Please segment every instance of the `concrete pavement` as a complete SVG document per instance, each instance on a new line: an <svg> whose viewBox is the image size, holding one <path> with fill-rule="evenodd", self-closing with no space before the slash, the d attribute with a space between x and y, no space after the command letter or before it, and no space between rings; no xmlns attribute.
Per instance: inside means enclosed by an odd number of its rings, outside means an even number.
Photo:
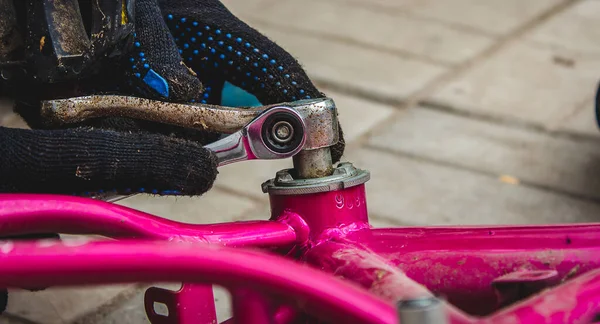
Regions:
<svg viewBox="0 0 600 324"><path fill-rule="evenodd" d="M226 4L232 11L295 55L322 89L337 102L349 145L345 159L372 171L372 180L367 184L370 214L375 226L587 222L600 220L600 134L594 122L593 100L600 73L600 2L592 0L380 0L372 1L350 0L226 0ZM146 323L141 297L144 286L129 285L94 288L52 289L39 293L13 292L8 316L0 317L0 323L73 324ZM260 191L260 183L289 165L289 161L243 163L223 167L214 190L200 198L156 198L140 196L124 201L125 205L182 221L199 223L268 218L266 198ZM227 294L220 289L217 295L221 319L228 315ZM0 121L5 125L19 125L18 117L0 112ZM200 215L190 212L197 208L206 212Z"/></svg>

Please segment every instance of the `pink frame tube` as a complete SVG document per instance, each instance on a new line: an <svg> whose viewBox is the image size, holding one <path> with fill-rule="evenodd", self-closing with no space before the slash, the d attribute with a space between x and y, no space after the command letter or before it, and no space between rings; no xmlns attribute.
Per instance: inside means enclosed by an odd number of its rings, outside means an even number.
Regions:
<svg viewBox="0 0 600 324"><path fill-rule="evenodd" d="M216 322L216 312L213 297L213 291L211 286L207 285L197 285L185 283L180 290L175 292L157 287L151 287L146 290L144 297L144 307L149 320L153 324L170 324L174 323L183 324L212 324ZM168 316L157 314L154 309L154 302L158 302L166 305L169 310ZM188 310L189 305L194 305Z"/></svg>
<svg viewBox="0 0 600 324"><path fill-rule="evenodd" d="M367 231L356 231L345 238L352 242L361 242L360 246L386 260L388 264L397 269L416 282L445 297L453 304L472 314L485 315L495 310L497 296L492 284L494 280L509 272L555 270L559 282L600 267L600 226L593 224L579 224L577 225L529 226L508 227L504 226L486 228L480 227L448 227L430 228L378 229Z"/></svg>
<svg viewBox="0 0 600 324"><path fill-rule="evenodd" d="M88 199L43 195L0 195L0 236L40 232L56 232L74 234L97 234L115 238L134 238L176 242L155 243L126 240L121 242L97 243L76 246L6 243L0 250L0 278L10 286L45 286L138 281L178 281L219 284L248 295L266 289L274 296L290 296L307 301L305 306L295 308L334 322L358 319L365 323L390 323L395 321L392 304L398 300L436 293L449 301L445 306L452 323L534 323L540 321L552 323L590 322L600 304L600 224L538 226L450 227L369 229L364 186L318 194L271 197L272 221L244 222L208 225L181 224L123 207ZM501 275L520 272L550 274L563 283L494 313L498 306L494 283ZM337 298L324 294L317 286L334 279L321 272L304 273L296 263L247 251L237 251L207 246L198 242L235 247L264 247L297 257L320 269L359 284L365 289L339 290ZM236 313L252 318L252 323L262 323L270 314L279 323L289 323L298 314L285 305L274 311L271 302L265 298L244 299L237 296ZM195 300L207 305L212 302L211 296L199 292L207 286L199 286L198 290L179 297L186 308L197 307ZM200 315L189 312L173 324L197 323ZM272 260L281 260L274 265L279 275L268 280L271 266ZM168 257L191 261L189 268L180 262ZM245 262L259 262L249 267ZM25 262L19 269L18 262Z"/></svg>
<svg viewBox="0 0 600 324"><path fill-rule="evenodd" d="M121 206L91 199L64 196L21 194L0 194L0 219L2 223L0 234L4 236L35 233L93 234L114 238L140 238L173 241L199 241L235 247L249 246L268 247L273 246L277 247L295 244L297 239L295 229L284 222L255 221L202 225L179 223Z"/></svg>
<svg viewBox="0 0 600 324"><path fill-rule="evenodd" d="M600 297L600 291L593 285L583 287L568 279L600 268L600 224L537 226L483 226L382 229L370 229L368 223L365 191L363 185L337 191L315 194L291 196L271 196L272 220L285 211L299 214L311 230L309 248L304 249L304 260L318 268L357 283L389 302L439 294L451 302L444 305L452 323L469 323L473 322L500 323L511 318L516 323L535 323L526 320L542 317L552 323L568 323L561 320L588 321L594 314L594 308L574 307L566 312L561 307L545 304L546 309L534 306L558 297L576 300L578 305L596 305ZM491 313L499 307L493 281L507 273L523 271L530 273L541 270L553 270L559 282L567 280L561 286L515 304L511 311L501 316ZM481 319L472 315L490 315Z"/></svg>
<svg viewBox="0 0 600 324"><path fill-rule="evenodd" d="M41 287L51 285L81 285L138 282L186 282L216 284L233 290L237 287L260 290L293 303L301 302L297 306L306 311L333 322L344 321L355 323L380 323L395 324L397 319L394 307L386 302L353 285L334 278L324 273L275 256L253 251L212 246L196 243L143 242L137 241L94 242L72 247L58 241L51 245L36 243L7 242L0 246L0 279L9 287Z"/></svg>
<svg viewBox="0 0 600 324"><path fill-rule="evenodd" d="M232 293L232 302L234 317L234 324L256 324L269 323L273 315L271 312L271 302L263 294L251 289L245 288L235 288Z"/></svg>

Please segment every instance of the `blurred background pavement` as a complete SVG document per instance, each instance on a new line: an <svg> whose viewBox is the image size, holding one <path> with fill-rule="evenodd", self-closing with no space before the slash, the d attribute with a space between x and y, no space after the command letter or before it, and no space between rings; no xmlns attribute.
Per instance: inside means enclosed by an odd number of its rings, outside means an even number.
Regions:
<svg viewBox="0 0 600 324"><path fill-rule="evenodd" d="M600 132L595 124L594 98L600 71L600 0L525 0L228 0L224 3L238 16L295 55L322 90L336 101L348 144L344 159L372 172L372 179L367 185L370 216L374 227L455 224L510 224L583 222L600 221ZM260 191L260 184L281 169L290 166L290 161L236 163L222 168L214 189L201 198L162 198L139 196L120 202L125 205L181 221L200 223L268 218L267 197ZM143 285L128 285L93 288L51 289L39 293L13 292L8 314L0 319L0 323L72 324L146 323L142 301ZM12 113L8 101L0 102L0 124L14 127L24 127L19 118ZM224 320L229 312L226 293L218 289L219 317Z"/></svg>

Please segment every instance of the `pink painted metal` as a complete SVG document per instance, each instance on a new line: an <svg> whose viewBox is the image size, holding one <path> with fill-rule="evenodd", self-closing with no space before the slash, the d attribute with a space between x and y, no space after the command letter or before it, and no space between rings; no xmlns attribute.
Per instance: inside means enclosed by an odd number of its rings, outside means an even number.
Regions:
<svg viewBox="0 0 600 324"><path fill-rule="evenodd" d="M297 309L290 305L283 305L276 308L272 311L272 316L267 323L272 324L283 324L300 323L300 315ZM236 318L234 317L222 323L223 324L232 324L236 323Z"/></svg>
<svg viewBox="0 0 600 324"><path fill-rule="evenodd" d="M383 257L390 264L400 270L410 278L423 285L435 293L444 296L448 301L471 314L485 315L497 309L502 302L498 300L493 284L494 280L509 273L519 271L552 270L557 271L560 282L576 275L600 267L600 231L597 225L583 224L566 226L533 226L482 228L441 228L430 230L424 235L421 228L394 230L390 229L356 232L348 240L361 243L374 253Z"/></svg>
<svg viewBox="0 0 600 324"><path fill-rule="evenodd" d="M600 312L600 270L596 269L584 274L550 290L539 294L521 303L513 305L491 316L482 322L493 323L558 323L589 323L598 322L598 315Z"/></svg>
<svg viewBox="0 0 600 324"><path fill-rule="evenodd" d="M271 221L244 222L208 225L181 224L127 208L88 199L43 195L0 195L0 236L40 232L56 232L74 234L96 234L122 239L116 242L89 243L79 246L60 244L5 243L0 248L0 277L6 286L35 287L50 285L92 284L137 281L151 282L164 281L186 282L185 289L177 293L152 288L147 295L146 307L152 323L208 323L215 320L212 295L203 284L218 284L231 289L234 295L234 309L237 317L229 323L296 323L316 322L316 318L336 323L395 323L397 319L393 306L396 301L436 294L445 300L444 307L452 323L588 323L600 313L600 224L529 226L412 227L392 229L373 229L369 226L364 184L331 192L301 195L271 195ZM161 301L174 311L169 321L154 314L150 306L155 301ZM315 270L301 264L255 251L250 248L263 248L306 263ZM235 251L221 246L240 248ZM163 242L147 242L144 238Z"/></svg>
<svg viewBox="0 0 600 324"><path fill-rule="evenodd" d="M341 321L355 323L396 323L396 314L392 305L360 288L316 270L263 252L214 246L198 243L146 242L138 240L124 240L105 242L91 242L75 245L57 241L53 243L8 242L0 246L0 280L4 286L17 287L60 285L81 285L135 282L190 282L202 284L215 284L232 289L243 287L260 291L288 302L303 310L333 322Z"/></svg>
<svg viewBox="0 0 600 324"><path fill-rule="evenodd" d="M214 304L212 286L208 285L198 285L185 283L179 291L171 291L167 289L155 287L151 287L146 290L144 297L144 307L147 315L151 323L156 324L211 324L215 323L217 318ZM155 311L155 303L159 303L167 306L168 312L167 316L159 314Z"/></svg>
<svg viewBox="0 0 600 324"><path fill-rule="evenodd" d="M67 234L94 234L114 238L147 238L171 241L198 241L238 247L247 246L257 246L264 247L293 245L296 241L295 229L283 222L255 221L200 225L179 223L121 206L91 199L51 195L13 194L0 194L0 235L6 236L19 234L56 232Z"/></svg>
<svg viewBox="0 0 600 324"><path fill-rule="evenodd" d="M310 229L310 241L314 243L319 243L322 239L327 239L331 236L343 236L347 233L362 229L369 229L365 189L364 184L342 190L320 193L301 195L270 195L271 213L272 219L279 219L280 215L291 212L300 216Z"/></svg>
<svg viewBox="0 0 600 324"><path fill-rule="evenodd" d="M234 289L232 293L232 304L235 324L256 324L269 323L271 318L273 317L272 310L272 302L268 300L264 294L260 293L255 290L244 287Z"/></svg>

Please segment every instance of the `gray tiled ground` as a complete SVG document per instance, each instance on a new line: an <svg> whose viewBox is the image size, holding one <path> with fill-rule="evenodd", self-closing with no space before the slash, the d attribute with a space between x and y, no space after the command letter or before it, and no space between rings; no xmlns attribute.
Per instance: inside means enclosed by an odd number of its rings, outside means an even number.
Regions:
<svg viewBox="0 0 600 324"><path fill-rule="evenodd" d="M446 113L421 108L407 111L383 133L369 139L368 146L376 148L469 170L489 174L492 178L506 175L518 178L525 183L555 191L563 191L572 194L600 199L600 178L593 177L600 172L600 142L578 140L562 137L552 137L545 133L502 125L487 121L470 119ZM427 129L421 126L428 123Z"/></svg>
<svg viewBox="0 0 600 324"><path fill-rule="evenodd" d="M504 35L512 31L529 20L534 18L546 10L550 9L555 5L561 2L560 0L530 0L526 1L516 0L455 0L451 1L443 0L428 0L424 1L415 1L413 5L407 8L409 11L417 16L426 17L441 21L471 28L475 30L497 35Z"/></svg>
<svg viewBox="0 0 600 324"><path fill-rule="evenodd" d="M308 35L297 33L292 33L273 26L266 26L260 23L255 23L257 27L269 37L292 53L300 60L307 70L309 75L317 81L330 83L350 91L365 92L401 100L419 90L429 82L447 71L447 68L429 63L409 57L381 51L365 46L352 45L345 42L320 39L314 35Z"/></svg>
<svg viewBox="0 0 600 324"><path fill-rule="evenodd" d="M339 10L340 6L337 2L309 0L311 1L278 1L251 16L252 20L263 21L283 27L335 38L339 38L358 45L386 51L411 54L418 59L430 59L445 64L452 64L459 63L474 56L493 42L491 38L478 34L462 31L449 27L445 24L431 21L425 21L408 15L404 16L381 10L372 10L368 8L357 6L346 6L344 10ZM294 19L300 16L304 19ZM368 24L356 23L362 21Z"/></svg>
<svg viewBox="0 0 600 324"><path fill-rule="evenodd" d="M596 14L600 11L600 2L593 0L584 0L579 2L560 13L547 22L534 29L527 39L571 49L579 52L596 53L600 53L600 45L597 40L600 38L600 31L597 27L597 18ZM525 4L531 1L526 1Z"/></svg>
<svg viewBox="0 0 600 324"><path fill-rule="evenodd" d="M289 0L226 0L225 5L298 57L309 73L337 103L349 145L345 159L371 171L372 179L368 184L368 205L374 226L446 224L485 224L587 222L600 220L600 134L594 122L594 93L600 74L600 6L597 0L377 0L372 1L350 0L297 1ZM265 219L270 216L265 197L260 191L260 183L290 164L289 160L235 164L222 168L214 190L200 198L155 198L140 196L120 203L184 222L205 223L238 220ZM145 323L140 297L143 290L140 286L112 286L99 288L53 289L40 293L18 292L11 301L9 317L0 317L0 324L49 323L80 324ZM23 127L23 123L0 101L0 122L4 125ZM226 295L218 294L220 318L229 315ZM418 104L400 107L387 104L404 102L407 98Z"/></svg>
<svg viewBox="0 0 600 324"><path fill-rule="evenodd" d="M598 127L595 120L594 107L595 98L591 98L573 110L571 115L567 117L554 127L550 127L550 129L561 131L572 134L581 135L592 137L599 137Z"/></svg>
<svg viewBox="0 0 600 324"><path fill-rule="evenodd" d="M524 42L515 42L497 52L491 57L450 82L435 93L431 94L431 100L437 104L446 105L463 112L531 123L543 128L556 125L572 114L572 112L594 95L600 69L600 55L582 54L569 50L557 49L548 45L532 44Z"/></svg>

